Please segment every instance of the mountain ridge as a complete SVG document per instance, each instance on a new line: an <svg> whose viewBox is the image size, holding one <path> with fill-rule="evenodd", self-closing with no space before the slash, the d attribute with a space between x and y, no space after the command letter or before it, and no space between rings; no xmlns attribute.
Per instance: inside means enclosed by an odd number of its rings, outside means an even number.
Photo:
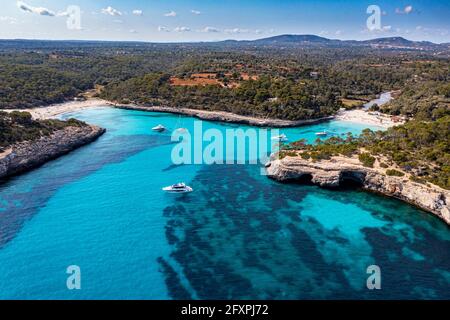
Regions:
<svg viewBox="0 0 450 320"><path fill-rule="evenodd" d="M333 39L311 34L282 34L269 37L251 40L240 40L230 39L218 41L174 42L160 42L138 41L119 41L97 40L61 40L29 39L0 39L0 49L13 45L21 45L29 43L65 43L74 45L93 44L115 45L121 43L131 45L135 44L142 45L220 45L266 46L271 47L281 46L294 47L372 47L384 49L404 49L423 50L448 49L450 43L434 43L430 41L413 41L399 36L374 38L366 40L347 40Z"/></svg>
<svg viewBox="0 0 450 320"><path fill-rule="evenodd" d="M243 43L270 44L281 44L285 45L308 44L337 45L369 46L390 47L399 47L422 48L437 47L442 45L446 45L446 43L439 44L428 41L417 41L409 40L403 37L396 36L392 37L383 37L364 40L346 40L332 39L310 34L283 34L281 35L253 40L249 40L237 41Z"/></svg>

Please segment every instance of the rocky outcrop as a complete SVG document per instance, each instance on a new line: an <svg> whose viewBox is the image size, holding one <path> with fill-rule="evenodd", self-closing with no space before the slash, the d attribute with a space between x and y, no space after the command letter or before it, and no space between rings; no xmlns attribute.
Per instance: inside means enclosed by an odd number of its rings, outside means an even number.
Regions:
<svg viewBox="0 0 450 320"><path fill-rule="evenodd" d="M313 162L309 160L305 160L300 157L286 157L282 159L273 159L266 165L267 169L267 173L270 178L283 182L292 181L309 181L322 187L339 187L343 182L352 181L358 184L364 189L400 199L423 209L436 215L450 225L450 191L446 190L434 185L428 184L422 184L414 182L405 177L388 176L378 169L367 168L361 165L357 159L342 157L337 157L327 161Z"/></svg>
<svg viewBox="0 0 450 320"><path fill-rule="evenodd" d="M48 136L44 136L39 139L34 141L17 143L4 152L0 154L0 178L6 178L32 169L69 152L79 147L89 143L95 140L105 132L105 129L95 126L88 125L81 127L66 127L65 129L59 130Z"/></svg>
<svg viewBox="0 0 450 320"><path fill-rule="evenodd" d="M218 111L212 111L182 108L176 108L160 106L143 106L131 105L112 104L114 107L123 109L143 111L154 112L161 112L186 115L209 121L215 121L233 123L249 125L261 127L276 127L280 128L287 127L298 127L298 126L314 124L334 119L334 116L312 119L295 121L278 119L260 118L240 115L228 112Z"/></svg>

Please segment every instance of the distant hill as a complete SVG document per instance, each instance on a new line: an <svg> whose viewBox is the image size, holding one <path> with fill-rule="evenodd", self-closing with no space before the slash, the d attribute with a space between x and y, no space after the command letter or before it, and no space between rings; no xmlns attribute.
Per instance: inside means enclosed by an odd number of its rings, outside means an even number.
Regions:
<svg viewBox="0 0 450 320"><path fill-rule="evenodd" d="M387 37L361 41L355 40L345 40L331 39L315 35L305 35L286 34L254 40L229 40L214 42L191 42L169 43L160 43L129 41L62 41L40 40L0 40L0 52L4 50L44 49L57 48L61 49L64 48L68 49L73 48L81 49L93 47L114 48L155 48L175 46L188 47L194 47L205 46L218 47L223 46L229 48L252 47L281 48L285 47L288 48L346 48L350 47L386 49L387 50L422 50L440 52L448 52L450 45L449 43L437 44L426 41L413 41L400 37Z"/></svg>
<svg viewBox="0 0 450 320"><path fill-rule="evenodd" d="M314 35L300 35L287 34L250 41L238 41L241 43L250 43L258 45L273 46L277 45L278 46L325 46L334 47L338 46L342 47L353 46L365 46L389 49L405 49L420 50L437 49L442 46L446 46L445 44L441 45L426 41L414 41L408 40L402 37L387 37L361 41L351 40L344 40L330 39Z"/></svg>
<svg viewBox="0 0 450 320"><path fill-rule="evenodd" d="M426 49L439 47L441 45L426 41L414 41L408 40L402 37L388 37L386 38L380 38L364 41L361 42L367 44L374 46L384 47L413 48L420 49L418 48Z"/></svg>
<svg viewBox="0 0 450 320"><path fill-rule="evenodd" d="M272 37L260 39L251 42L258 43L312 43L329 43L335 41L340 41L338 40L333 40L315 35L298 35L287 34L283 35L275 36Z"/></svg>
<svg viewBox="0 0 450 320"><path fill-rule="evenodd" d="M410 46L415 44L415 42L413 41L408 40L402 37L388 37L384 38L378 38L370 40L362 41L364 43L374 44L391 45L406 46Z"/></svg>

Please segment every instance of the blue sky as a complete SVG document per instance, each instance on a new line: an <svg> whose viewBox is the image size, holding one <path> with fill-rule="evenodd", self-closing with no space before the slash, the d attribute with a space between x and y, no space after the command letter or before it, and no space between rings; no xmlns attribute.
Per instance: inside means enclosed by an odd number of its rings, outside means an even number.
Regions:
<svg viewBox="0 0 450 320"><path fill-rule="evenodd" d="M208 41L228 39L253 39L288 33L297 34L315 34L330 38L343 39L366 39L389 36L401 36L414 40L427 40L435 42L450 42L450 0L409 0L405 1L391 0L339 0L332 1L292 0L277 1L263 0L129 0L125 1L113 0L1 0L0 19L0 38L114 40L130 40L164 42L181 41ZM369 16L366 12L368 5L378 5L381 10L381 30L368 31L366 21ZM67 24L67 9L68 5L76 5L81 9L80 29L68 29Z"/></svg>

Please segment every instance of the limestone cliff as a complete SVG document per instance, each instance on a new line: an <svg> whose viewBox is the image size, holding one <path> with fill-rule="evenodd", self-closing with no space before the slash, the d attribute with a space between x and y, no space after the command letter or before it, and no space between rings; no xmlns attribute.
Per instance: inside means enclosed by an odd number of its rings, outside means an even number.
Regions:
<svg viewBox="0 0 450 320"><path fill-rule="evenodd" d="M82 127L67 127L61 130L56 131L52 134L48 136L42 136L39 140L22 142L13 145L3 153L0 153L0 178L4 178L27 171L41 165L50 160L54 159L88 143L92 142L104 133L105 129L90 125Z"/></svg>
<svg viewBox="0 0 450 320"><path fill-rule="evenodd" d="M303 181L307 180L322 187L338 187L344 180L351 180L355 181L367 190L380 193L388 196L397 198L421 208L436 215L450 225L450 191L446 190L434 185L417 183L412 181L406 177L389 176L380 170L365 167L361 165L357 159L344 157L335 157L330 160L315 162L309 160L305 160L299 157L286 157L282 159L273 159L267 165L267 172L269 177L282 182L289 181Z"/></svg>

